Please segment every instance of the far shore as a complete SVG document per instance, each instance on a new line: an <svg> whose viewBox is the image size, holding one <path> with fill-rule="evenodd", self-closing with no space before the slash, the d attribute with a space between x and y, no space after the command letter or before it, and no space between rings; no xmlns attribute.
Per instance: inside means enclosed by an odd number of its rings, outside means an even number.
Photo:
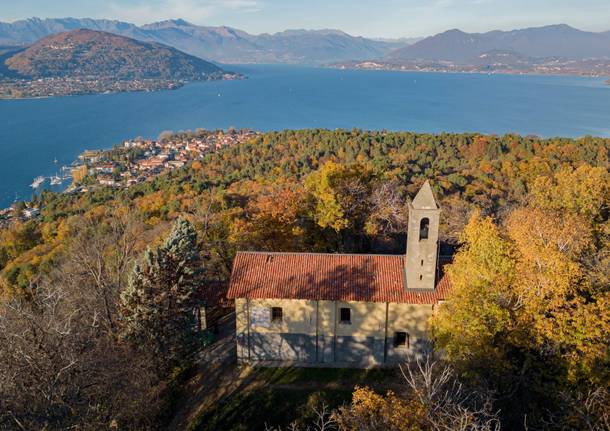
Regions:
<svg viewBox="0 0 610 431"><path fill-rule="evenodd" d="M556 72L523 71L505 70L495 70L491 71L481 70L466 70L432 69L432 68L424 70L416 68L389 67L385 67L380 63L380 67L358 67L362 62L354 65L344 64L335 64L325 65L321 67L339 70L350 70L378 72L382 71L389 72L422 73L422 74L431 73L462 74L495 75L505 75L510 76L514 75L521 76L553 76L607 79L604 83L610 85L610 74L597 74L582 72L584 73Z"/></svg>

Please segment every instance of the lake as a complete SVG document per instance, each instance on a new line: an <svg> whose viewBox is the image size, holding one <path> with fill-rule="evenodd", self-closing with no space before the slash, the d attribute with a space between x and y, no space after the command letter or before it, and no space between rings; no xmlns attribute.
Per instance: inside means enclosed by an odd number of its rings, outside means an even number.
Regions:
<svg viewBox="0 0 610 431"><path fill-rule="evenodd" d="M423 132L453 132L514 133L574 137L585 135L610 136L610 86L604 84L604 79L576 77L384 72L338 70L292 66L256 66L229 66L228 68L248 75L248 80L194 83L177 90L152 93L128 93L29 100L0 101L0 208L7 206L16 199L29 199L33 193L29 185L37 175L49 176L55 174L61 165L68 165L85 149L109 148L123 140L139 136L155 139L162 130L241 127L265 131L269 130L311 128L349 128L404 130Z"/></svg>

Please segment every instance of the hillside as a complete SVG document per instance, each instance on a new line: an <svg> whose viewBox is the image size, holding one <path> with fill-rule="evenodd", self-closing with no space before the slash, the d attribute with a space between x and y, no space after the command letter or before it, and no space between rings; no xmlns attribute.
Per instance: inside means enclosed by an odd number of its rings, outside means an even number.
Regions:
<svg viewBox="0 0 610 431"><path fill-rule="evenodd" d="M112 76L117 79L145 79L149 78L173 80L200 80L222 73L221 69L213 64L183 53L175 49L152 43L147 43L103 32L87 30L75 30L43 38L26 49L8 58L5 63L9 69L25 77L32 78L89 76Z"/></svg>
<svg viewBox="0 0 610 431"><path fill-rule="evenodd" d="M57 19L44 19L32 18L12 23L0 23L0 44L13 45L28 45L42 37L58 33L82 28L112 33L144 41L161 43L202 58L225 63L297 63L316 64L353 59L359 59L382 56L393 50L407 45L406 41L382 41L352 36L337 30L293 30L272 34L253 35L243 31L225 26L215 27L193 25L183 20L171 20L140 26L119 21L69 18Z"/></svg>
<svg viewBox="0 0 610 431"><path fill-rule="evenodd" d="M144 42L104 32L80 29L46 37L26 48L6 48L0 51L0 99L30 98L132 91L150 91L179 88L187 82L224 79L240 79L241 75L225 71L211 63L158 43Z"/></svg>
<svg viewBox="0 0 610 431"><path fill-rule="evenodd" d="M0 230L0 339L12 341L0 345L0 423L0 429L12 429L265 430L274 425L286 428L296 419L303 430L323 402L331 409L346 404L339 412L346 420L360 412L372 420L385 411L398 411L393 425L385 423L373 429L452 429L457 414L475 424L468 429L498 430L477 425L492 420L504 429L541 429L561 431L568 429L603 430L608 422L608 332L610 320L608 270L608 204L610 181L607 170L610 139L587 137L578 139L462 134L428 134L311 129L258 134L250 140L212 152L182 168L126 188L103 187L76 193L43 193L33 204L41 209L40 217L15 222ZM460 387L461 395L453 397L447 426L429 426L444 410L429 404L436 398L412 397L419 385L408 386L401 375L343 370L290 369L258 369L235 365L233 328L228 320L211 345L181 343L183 331L193 331L194 323L176 330L173 322L192 322L193 310L167 305L174 289L163 289L162 295L143 295L146 307L136 308L123 300L140 273L134 263L146 264L161 252L171 260L155 267L164 270L153 289L169 285L181 265L165 251L174 243L190 268L197 266L197 293L214 292L228 276L236 250L384 253L392 242L404 246L409 199L425 178L431 181L443 211L441 229L443 241L458 239L462 244L450 269L456 292L432 319L448 361L435 363L450 379L442 388ZM193 142L212 132L198 131L163 137L167 143ZM114 160L129 163L133 150L120 145L107 153ZM137 322L147 337L129 338L130 322ZM146 309L144 319L132 319L131 310ZM371 387L376 393L354 391L354 385ZM157 339L178 350L158 349ZM162 339L153 332L168 327Z"/></svg>

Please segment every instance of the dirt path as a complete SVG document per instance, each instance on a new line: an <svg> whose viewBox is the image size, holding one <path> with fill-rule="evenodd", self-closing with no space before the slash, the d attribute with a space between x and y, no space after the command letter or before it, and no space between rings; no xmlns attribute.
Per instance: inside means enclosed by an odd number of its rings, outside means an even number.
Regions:
<svg viewBox="0 0 610 431"><path fill-rule="evenodd" d="M196 373L184 386L182 395L177 403L180 407L173 419L168 427L169 430L184 430L203 412L211 406L224 398L248 385L252 377L251 369L247 367L236 367L235 327L235 315L232 313L219 320L218 324L219 332L214 343L200 352L197 362L198 364Z"/></svg>

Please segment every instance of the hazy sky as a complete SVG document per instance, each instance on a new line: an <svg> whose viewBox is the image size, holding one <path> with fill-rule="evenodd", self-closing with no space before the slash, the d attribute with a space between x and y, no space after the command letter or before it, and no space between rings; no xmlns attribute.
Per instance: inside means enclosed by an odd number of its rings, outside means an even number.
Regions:
<svg viewBox="0 0 610 431"><path fill-rule="evenodd" d="M378 0L374 1L354 0L16 0L0 0L0 21L12 21L33 16L43 17L84 17L118 19L139 24L173 18L182 18L197 24L208 25L230 25L253 33L274 32L290 28L338 28L355 35L388 37L415 36L425 36L452 28L459 28L466 31L485 31L495 29L509 29L558 23L566 23L581 29L596 31L610 31L610 0Z"/></svg>

